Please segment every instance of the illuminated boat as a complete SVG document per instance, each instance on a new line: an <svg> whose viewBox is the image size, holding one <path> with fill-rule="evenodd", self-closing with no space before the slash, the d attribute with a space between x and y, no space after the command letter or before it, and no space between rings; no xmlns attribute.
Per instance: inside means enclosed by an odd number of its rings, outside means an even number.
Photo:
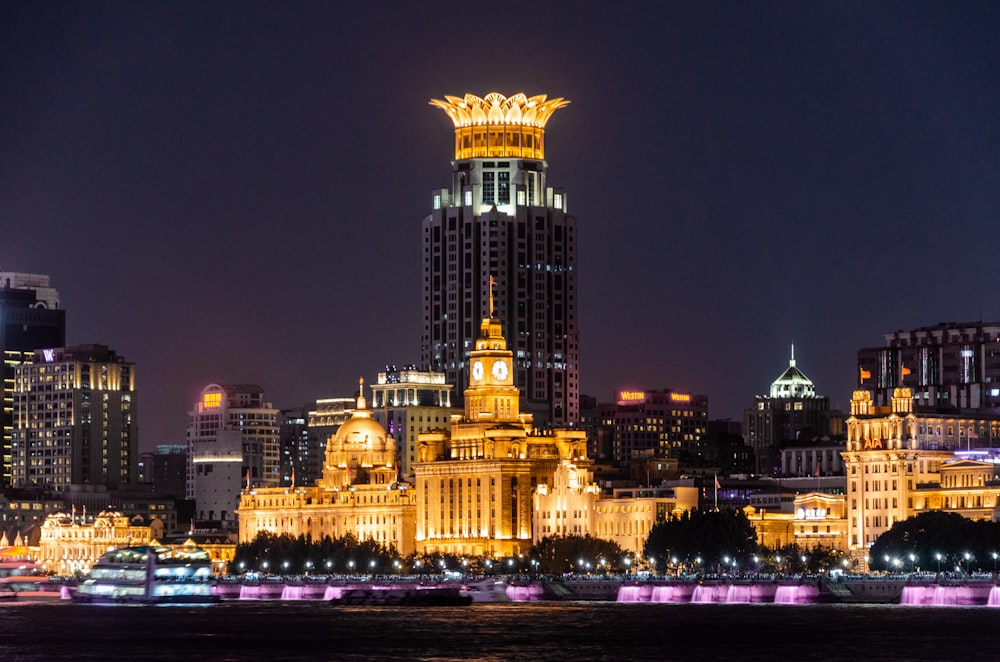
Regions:
<svg viewBox="0 0 1000 662"><path fill-rule="evenodd" d="M35 601L55 601L63 599L63 593L64 583L53 581L50 577L37 575L17 575L0 578L0 600Z"/></svg>
<svg viewBox="0 0 1000 662"><path fill-rule="evenodd" d="M91 569L89 577L79 587L73 595L74 602L108 604L130 603L147 604L206 604L220 601L212 592L214 580L211 570L211 561L209 553L197 547L170 548L159 546L136 546L106 552Z"/></svg>

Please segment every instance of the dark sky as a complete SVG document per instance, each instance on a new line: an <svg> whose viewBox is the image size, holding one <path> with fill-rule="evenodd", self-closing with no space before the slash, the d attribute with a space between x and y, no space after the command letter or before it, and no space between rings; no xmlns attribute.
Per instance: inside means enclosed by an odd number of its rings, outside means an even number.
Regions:
<svg viewBox="0 0 1000 662"><path fill-rule="evenodd" d="M412 2L199 2L57 3L0 1L0 267L51 275L67 311L68 343L106 343L138 365L141 446L183 442L187 410L210 381L259 383L279 408L353 393L360 375L371 382L382 366L420 361L420 221L431 209L431 189L449 185L454 131L446 115L426 102L447 94L546 94L572 100L547 125L548 183L563 187L578 222L582 391L606 401L621 386L688 389L709 394L711 418L733 418L785 368L793 341L799 366L839 407L849 404L858 348L881 344L883 332L949 321L1000 320L996 280L1000 157L1000 3L976 2Z"/></svg>

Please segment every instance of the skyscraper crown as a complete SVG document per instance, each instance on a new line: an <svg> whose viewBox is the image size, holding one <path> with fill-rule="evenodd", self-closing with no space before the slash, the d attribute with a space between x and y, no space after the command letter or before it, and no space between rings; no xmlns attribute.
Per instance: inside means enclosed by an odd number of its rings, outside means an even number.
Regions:
<svg viewBox="0 0 1000 662"><path fill-rule="evenodd" d="M554 111L571 103L561 98L548 99L546 95L538 95L528 98L523 92L507 97L494 91L482 98L469 93L462 98L445 95L445 100L432 99L429 103L444 110L454 123L456 139L455 154L456 160L494 157L544 159L544 127Z"/></svg>

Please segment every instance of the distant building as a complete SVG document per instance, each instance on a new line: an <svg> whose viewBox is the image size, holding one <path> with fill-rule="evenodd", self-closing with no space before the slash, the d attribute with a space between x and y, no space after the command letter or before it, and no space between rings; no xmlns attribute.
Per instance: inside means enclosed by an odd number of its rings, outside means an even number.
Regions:
<svg viewBox="0 0 1000 662"><path fill-rule="evenodd" d="M244 449L247 443L242 432L233 426L217 431L213 437L199 441L192 450L191 458L194 470L195 527L218 529L224 531L235 531L237 527L235 516L242 490L246 485L243 468L247 466Z"/></svg>
<svg viewBox="0 0 1000 662"><path fill-rule="evenodd" d="M797 367L793 348L788 368L771 384L769 396L756 395L752 406L744 410L743 433L746 444L753 449L757 463L757 473L777 474L781 466L781 448L787 442L841 434L842 425L840 413L830 409L829 398L817 395L813 382Z"/></svg>
<svg viewBox="0 0 1000 662"><path fill-rule="evenodd" d="M417 437L420 433L446 429L450 424L450 417L455 410L451 407L451 385L445 382L445 372L421 371L411 365L400 370L390 367L378 374L377 384L371 385L373 418L384 427L396 442L400 474L403 479L412 478L412 466L416 459Z"/></svg>
<svg viewBox="0 0 1000 662"><path fill-rule="evenodd" d="M307 425L309 430L309 444L316 444L310 448L310 459L318 457L318 463L311 462L306 469L306 474L301 480L297 480L297 484L306 485L313 485L322 475L324 459L328 440L335 435L341 425L351 417L357 402L357 397L361 397L365 394L360 392L353 397L346 397L318 399L308 413Z"/></svg>
<svg viewBox="0 0 1000 662"><path fill-rule="evenodd" d="M184 499L187 492L187 446L183 444L158 445L153 453L143 454L143 459L147 472L147 483L152 484L154 491L159 494L179 499Z"/></svg>
<svg viewBox="0 0 1000 662"><path fill-rule="evenodd" d="M908 331L901 330L885 334L885 346L859 349L857 355L860 388L871 390L874 407L890 406L896 387L908 387L912 393L915 407L941 409L1000 410L1000 322L975 323L944 323Z"/></svg>
<svg viewBox="0 0 1000 662"><path fill-rule="evenodd" d="M458 405L469 383L469 354L474 348L480 319L492 315L487 301L494 301L497 317L504 320L513 358L511 365L513 382L520 390L523 411L531 412L538 427L576 423L579 417L579 361L577 251L577 219L569 213L566 192L548 185L544 146L545 127L552 114L569 103L563 99L492 93L483 98L470 94L430 102L447 113L455 128L455 148L450 187L434 190L431 214L422 221L423 329L421 339L421 364L446 375L446 382L455 385Z"/></svg>
<svg viewBox="0 0 1000 662"><path fill-rule="evenodd" d="M58 292L51 286L49 276L45 275L0 271L0 371L0 470L3 485L10 485L12 481L12 438L14 426L14 372L16 367L32 362L35 350L63 347L65 343L65 312L60 308Z"/></svg>
<svg viewBox="0 0 1000 662"><path fill-rule="evenodd" d="M654 450L658 457L678 456L691 450L706 431L708 418L708 396L670 389L656 390L625 389L618 391L616 404L601 407L605 426L613 430L613 460L621 466L627 466L636 451Z"/></svg>
<svg viewBox="0 0 1000 662"><path fill-rule="evenodd" d="M36 486L65 491L71 485L101 485L114 489L136 482L138 457L138 429L136 417L135 366L104 345L81 345L72 347L36 350L31 363L16 367L14 373L14 431L12 437L12 483L19 487Z"/></svg>
<svg viewBox="0 0 1000 662"><path fill-rule="evenodd" d="M284 485L310 485L322 474L322 447L315 433L308 425L308 407L282 409L279 414L280 442L280 475L279 484Z"/></svg>
<svg viewBox="0 0 1000 662"><path fill-rule="evenodd" d="M241 438L242 461L240 475L249 478L246 482L253 486L278 486L280 482L280 436L278 422L278 410L265 400L264 391L259 386L247 384L210 384L203 389L199 400L189 415L189 424L187 434L188 458L187 473L187 499L195 499L195 470L194 459L202 445L215 443L222 430L236 430ZM233 506L238 502L239 489L234 495ZM231 452L227 445L225 453ZM209 453L215 452L210 448Z"/></svg>

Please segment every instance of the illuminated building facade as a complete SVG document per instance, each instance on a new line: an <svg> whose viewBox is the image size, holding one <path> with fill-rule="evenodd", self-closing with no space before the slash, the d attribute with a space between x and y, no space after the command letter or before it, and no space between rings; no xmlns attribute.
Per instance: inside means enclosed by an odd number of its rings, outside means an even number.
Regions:
<svg viewBox="0 0 1000 662"><path fill-rule="evenodd" d="M378 374L377 383L372 385L373 416L388 432L396 442L399 458L400 475L404 478L412 478L412 466L416 459L417 438L420 433L446 429L449 425L453 410L451 406L451 385L446 383L444 372L421 371L411 366L398 370L392 367Z"/></svg>
<svg viewBox="0 0 1000 662"><path fill-rule="evenodd" d="M645 390L628 389L618 391L616 407L606 409L605 425L613 429L613 460L621 466L628 466L634 457L644 457L644 451L653 450L658 457L665 458L685 450L690 451L707 430L708 412L708 397L669 389L659 390Z"/></svg>
<svg viewBox="0 0 1000 662"><path fill-rule="evenodd" d="M531 547L533 534L532 513L535 488L544 485L553 490L557 471L567 472L588 467L586 432L562 428L540 431L533 427L532 414L519 411L519 391L514 382L514 354L508 347L498 318L490 316L483 319L474 349L469 353L468 384L464 394L464 414L453 416L449 430L418 435L418 458L414 466L417 500L416 545L418 553L448 553L487 556L508 556L525 552ZM489 312L493 313L491 296Z"/></svg>
<svg viewBox="0 0 1000 662"><path fill-rule="evenodd" d="M146 544L163 539L164 523L158 519L147 519L140 516L128 516L119 511L102 511L95 517L88 518L85 513L58 513L48 516L41 528L39 563L44 569L60 575L71 576L77 573L86 573L102 554L115 548Z"/></svg>
<svg viewBox="0 0 1000 662"><path fill-rule="evenodd" d="M843 457L846 469L848 512L848 544L852 550L865 550L894 523L912 516L922 509L932 509L944 503L943 497L949 494L964 495L946 490L957 487L942 488L942 482L949 474L943 467L955 459L956 453L973 445L991 447L1000 436L1000 418L991 413L941 413L935 409L917 410L910 388L897 387L888 406L877 406L868 390L855 390L851 405L851 416L847 419L848 436ZM956 501L965 507L969 501ZM973 501L977 508L987 508Z"/></svg>
<svg viewBox="0 0 1000 662"><path fill-rule="evenodd" d="M373 417L361 395L351 416L327 442L322 476L314 486L266 488L254 488L242 491L239 509L239 538L241 542L252 541L260 532L285 533L293 536L306 535L318 540L325 536L339 538L350 534L361 540L371 539L386 547L392 546L402 555L414 552L416 497L407 484L398 482L395 441Z"/></svg>
<svg viewBox="0 0 1000 662"><path fill-rule="evenodd" d="M495 279L495 309L506 324L512 353L512 382L519 387L526 411L532 412L538 426L571 424L579 420L579 346L577 324L577 221L568 212L566 192L547 185L544 155L544 129L552 113L570 103L557 97L490 94L483 98L470 94L430 102L448 115L455 125L455 150L450 187L433 191L433 211L422 222L423 296L422 364L442 373L461 395L469 384L469 352L474 348L478 322L488 315L487 300L494 295L491 280Z"/></svg>
<svg viewBox="0 0 1000 662"><path fill-rule="evenodd" d="M537 543L545 537L571 535L575 536L594 535L595 529L595 505L600 497L600 488L592 479L592 475L585 465L579 467L571 463L561 463L554 472L551 483L542 483L537 486L533 498L533 542Z"/></svg>
<svg viewBox="0 0 1000 662"><path fill-rule="evenodd" d="M135 367L104 345L82 345L73 347L36 350L31 363L14 368L14 429L12 437L12 481L15 486L36 486L66 491L70 485L101 485L114 489L135 482L138 459L138 432L135 411L136 404Z"/></svg>
<svg viewBox="0 0 1000 662"><path fill-rule="evenodd" d="M672 516L699 508L701 488L693 486L673 486L668 487L619 488L613 490L612 496L603 498L594 503L594 528L591 535L614 542L624 551L639 554L643 553L646 541L653 526L667 520Z"/></svg>
<svg viewBox="0 0 1000 662"><path fill-rule="evenodd" d="M1000 323L945 323L909 331L899 331L885 334L885 346L860 349L857 355L859 375L863 387L872 391L874 406L887 406L892 400L894 389L903 385L912 391L915 408L1000 409Z"/></svg>
<svg viewBox="0 0 1000 662"><path fill-rule="evenodd" d="M259 386L247 384L210 384L204 388L194 410L189 413L189 424L187 434L188 458L186 499L196 499L196 479L195 456L212 456L221 430L235 430L240 434L242 458L240 476L248 477L250 486L278 486L280 482L280 432L278 422L278 410L265 401L263 391ZM237 488L231 504L235 505L239 492ZM208 469L207 463L203 468L203 472Z"/></svg>
<svg viewBox="0 0 1000 662"><path fill-rule="evenodd" d="M53 288L47 275L0 271L0 387L0 473L3 485L10 485L12 481L12 440L14 428L14 375L16 367L32 362L35 350L65 346L65 313L59 306L59 293Z"/></svg>
<svg viewBox="0 0 1000 662"><path fill-rule="evenodd" d="M819 547L848 552L846 500L844 495L830 494L819 492L809 492L795 495L791 512L777 512L767 509L748 506L743 509L756 532L759 545L775 550L793 544L806 551Z"/></svg>
<svg viewBox="0 0 1000 662"><path fill-rule="evenodd" d="M793 345L789 366L771 385L769 395L756 395L752 406L744 410L743 421L743 434L746 442L754 451L758 473L775 474L781 471L786 475L795 475L786 472L798 470L813 471L816 466L782 462L781 446L842 433L842 421L839 413L831 411L828 398L816 394L814 384L796 365ZM828 462L824 466L821 460L821 471L832 471L835 467ZM830 446L831 455L839 450Z"/></svg>

